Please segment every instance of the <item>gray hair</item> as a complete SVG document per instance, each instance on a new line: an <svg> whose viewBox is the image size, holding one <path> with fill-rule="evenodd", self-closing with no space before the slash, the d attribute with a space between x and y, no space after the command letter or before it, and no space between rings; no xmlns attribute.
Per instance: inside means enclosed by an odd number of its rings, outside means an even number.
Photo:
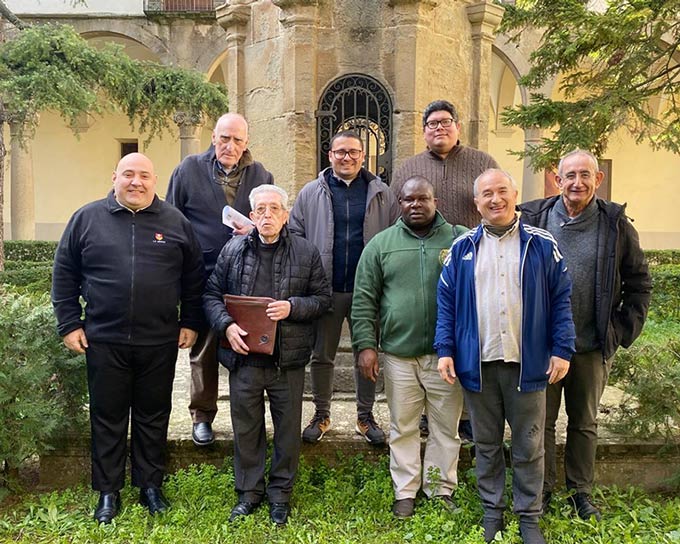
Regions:
<svg viewBox="0 0 680 544"><path fill-rule="evenodd" d="M510 173L504 170L497 168L489 168L483 172L474 180L473 187L473 195L476 197L478 194L478 188L479 182L485 175L490 173L495 172L502 174L510 183L511 187L516 191L518 191L518 186L516 182Z"/></svg>
<svg viewBox="0 0 680 544"><path fill-rule="evenodd" d="M558 175L562 178L562 169L564 161L569 158L576 155L582 155L586 156L590 158L593 164L595 169L595 173L599 172L599 165L598 160L593 153L590 152L590 151L577 148L563 156L560 160L558 166Z"/></svg>
<svg viewBox="0 0 680 544"><path fill-rule="evenodd" d="M251 209L255 209L255 198L258 194L265 193L276 193L280 195L282 205L285 210L288 210L288 199L289 201L288 193L281 187L270 184L262 184L252 189L249 195L249 200Z"/></svg>

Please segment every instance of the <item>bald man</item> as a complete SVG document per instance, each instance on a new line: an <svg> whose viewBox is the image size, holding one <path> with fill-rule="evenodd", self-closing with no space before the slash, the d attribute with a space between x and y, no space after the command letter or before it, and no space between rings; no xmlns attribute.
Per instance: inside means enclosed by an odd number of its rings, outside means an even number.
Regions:
<svg viewBox="0 0 680 544"><path fill-rule="evenodd" d="M156 177L152 162L143 154L133 153L121 158L112 177L113 189L106 198L86 205L74 213L65 230L55 255L52 291L52 300L58 323L58 331L68 349L86 356L90 399L92 487L101 493L94 517L100 523L109 523L120 509L120 490L124 486L127 439L130 411L132 416L131 447L131 484L140 488L140 502L153 514L164 511L170 506L160 490L165 470L165 449L171 404L172 386L178 349L193 346L203 319L201 300L204 273L200 247L189 223L178 210L155 196ZM84 318L80 297L85 301Z"/></svg>
<svg viewBox="0 0 680 544"><path fill-rule="evenodd" d="M249 140L248 125L244 117L235 113L228 113L219 118L212 133L212 144L206 152L186 157L176 168L171 176L167 194L167 201L177 207L192 224L203 252L206 279L211 274L221 249L234 234L247 234L252 225L242 225L234 230L222 224L222 211L225 205L229 205L247 217L251 211L248 197L252 189L262 184L273 184L273 176L258 162L254 161L248 147ZM217 412L218 382L218 365L216 355L217 340L206 321L199 332L199 336L190 354L191 376L190 401L189 408L192 419L192 440L198 446L206 446L215 442L212 424Z"/></svg>

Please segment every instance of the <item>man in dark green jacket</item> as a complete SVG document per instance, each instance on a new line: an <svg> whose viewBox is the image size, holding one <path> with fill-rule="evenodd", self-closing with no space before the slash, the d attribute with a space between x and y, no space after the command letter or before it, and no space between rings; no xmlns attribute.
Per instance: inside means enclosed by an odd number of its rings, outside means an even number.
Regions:
<svg viewBox="0 0 680 544"><path fill-rule="evenodd" d="M452 227L437 210L433 187L428 180L420 176L413 176L404 183L399 195L401 217L396 224L375 236L366 246L359 261L354 288L352 314L352 346L359 354L359 366L363 376L375 382L379 372L377 331L380 330L380 347L384 351L385 389L390 412L390 468L395 494L393 514L400 518L413 516L415 496L421 487L427 496L440 498L447 509L456 509L450 495L457 483L457 468L460 440L456 431L462 408L462 392L459 384L448 384L439 377L433 345L436 317L436 287L444 259L454 238L468 229L460 226ZM424 407L429 417L430 429L422 464L420 460L420 438L418 424ZM436 485L427 477L432 468L439 471L439 480Z"/></svg>

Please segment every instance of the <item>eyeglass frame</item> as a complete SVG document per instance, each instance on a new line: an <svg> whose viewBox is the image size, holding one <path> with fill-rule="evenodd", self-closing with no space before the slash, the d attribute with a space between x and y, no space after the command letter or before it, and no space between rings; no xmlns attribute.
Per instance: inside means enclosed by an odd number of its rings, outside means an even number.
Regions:
<svg viewBox="0 0 680 544"><path fill-rule="evenodd" d="M360 158L363 151L362 149L352 149L348 150L342 149L337 150L331 150L328 152L332 153L336 160L344 160L348 155L352 160L356 160ZM342 153L342 156L338 157L338 153ZM351 153L355 153L356 155L354 158Z"/></svg>
<svg viewBox="0 0 680 544"><path fill-rule="evenodd" d="M454 125L458 121L452 117L450 118L446 118L444 119L427 121L423 126L431 130L436 130L440 126L443 128L448 128ZM435 126L431 126L432 123Z"/></svg>

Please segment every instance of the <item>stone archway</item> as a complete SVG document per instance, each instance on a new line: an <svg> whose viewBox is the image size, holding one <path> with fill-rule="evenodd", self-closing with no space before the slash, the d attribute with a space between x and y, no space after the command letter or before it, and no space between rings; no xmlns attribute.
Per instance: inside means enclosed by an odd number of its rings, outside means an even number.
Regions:
<svg viewBox="0 0 680 544"><path fill-rule="evenodd" d="M317 140L318 158L317 165L319 171L329 166L328 154L330 140L338 131L353 130L361 135L366 152L365 167L389 184L392 170L393 107L391 98L385 86L371 76L353 72L340 77L331 82L322 93L317 112Z"/></svg>

